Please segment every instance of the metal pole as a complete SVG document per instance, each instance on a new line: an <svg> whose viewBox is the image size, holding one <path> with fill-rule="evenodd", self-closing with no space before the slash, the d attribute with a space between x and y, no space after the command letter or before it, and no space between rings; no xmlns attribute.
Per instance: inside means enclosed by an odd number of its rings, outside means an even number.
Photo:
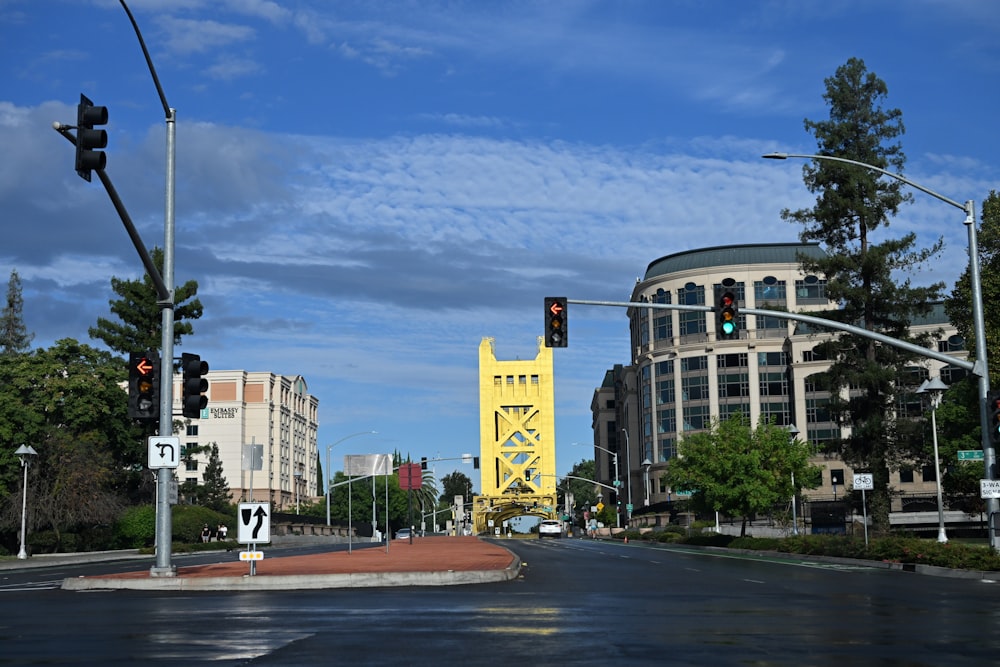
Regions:
<svg viewBox="0 0 1000 667"><path fill-rule="evenodd" d="M173 436L173 353L174 331L174 245L175 155L176 111L170 107L166 121L166 179L163 280L170 292L169 299L161 303L161 371L159 436ZM156 560L150 571L150 577L176 577L176 568L171 564L172 536L172 508L170 504L170 485L173 479L173 468L160 468L157 473Z"/></svg>
<svg viewBox="0 0 1000 667"><path fill-rule="evenodd" d="M628 507L626 508L627 516L627 521L630 522L632 501L631 469L630 458L630 450L629 435L627 430L624 428L620 430L625 434L626 448L627 476Z"/></svg>
<svg viewBox="0 0 1000 667"><path fill-rule="evenodd" d="M330 486L332 481L330 452L333 447L348 439L361 435L372 434L377 434L376 430L353 433L348 435L327 446L326 467L325 473L326 481L325 488L326 504L326 522L327 526L331 526L330 505Z"/></svg>
<svg viewBox="0 0 1000 667"><path fill-rule="evenodd" d="M940 401L940 396L936 396L934 400L935 404L932 409L932 419L933 445L935 464L936 487L938 511L939 529L937 541L945 544L948 540L945 529L940 470L940 465L936 421L936 411L937 405Z"/></svg>
<svg viewBox="0 0 1000 667"><path fill-rule="evenodd" d="M792 535L799 535L797 520L796 497L795 478L794 471L791 472L792 492L792 496L791 500L793 521Z"/></svg>
<svg viewBox="0 0 1000 667"><path fill-rule="evenodd" d="M21 516L21 532L20 549L17 558L23 560L28 558L26 547L26 510L27 482L28 468L30 464L27 454L20 457L23 470L22 509Z"/></svg>
<svg viewBox="0 0 1000 667"><path fill-rule="evenodd" d="M964 223L968 228L969 273L972 296L972 310L975 340L975 350L976 360L973 372L979 378L977 383L981 432L981 444L984 455L984 479L996 480L996 453L989 434L988 398L990 385L985 328L982 289L980 277L980 261L975 220L975 203L971 199L962 204L899 175L869 164L835 156L805 154L776 153L764 154L764 158L776 159L797 158L834 161L851 164L872 170L905 183L939 200L964 211L966 215ZM989 544L994 551L1000 550L1000 534L993 530L993 516L1000 511L1000 499L988 497L985 501L989 522Z"/></svg>

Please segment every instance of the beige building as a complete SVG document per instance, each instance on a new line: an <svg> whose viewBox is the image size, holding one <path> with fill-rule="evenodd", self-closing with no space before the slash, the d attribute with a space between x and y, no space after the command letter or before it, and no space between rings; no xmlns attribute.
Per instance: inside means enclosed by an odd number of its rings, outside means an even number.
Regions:
<svg viewBox="0 0 1000 667"><path fill-rule="evenodd" d="M296 504L315 498L318 481L318 398L309 394L304 377L237 370L210 371L205 377L209 380L209 402L198 420L187 420L181 436L182 451L189 446L218 445L223 469L234 502L250 499L251 472L243 469L243 445L258 444L263 448L262 469L252 473L252 500L271 502L276 511L294 511ZM208 453L192 456L189 464L182 460L177 472L178 482L201 481L208 461ZM175 375L174 414L180 414L181 376Z"/></svg>
<svg viewBox="0 0 1000 667"><path fill-rule="evenodd" d="M678 497L659 480L684 435L709 428L712 419L740 412L756 423L759 418L773 418L821 451L825 442L841 435L826 408L830 396L812 380L829 365L812 353L815 346L832 334L790 319L739 314L739 337L724 339L717 334L714 312L629 308L631 363L610 369L593 397L592 408L598 481L612 482L616 457L621 471L623 508L629 502L637 514L646 506L661 507ZM776 311L807 312L831 308L822 278L802 273L797 255L818 256L825 252L816 244L789 243L716 247L679 253L654 260L634 286L630 301L716 307L723 292L732 290L740 307ZM835 456L817 454L812 461L824 468L822 487L802 492L814 501L835 500L853 481L853 471ZM934 467L928 469L892 473L890 484L898 492L893 510L902 510L906 497L923 497L935 491ZM913 331L933 331L937 351L964 359L968 353L940 307L925 321L914 323ZM965 375L963 369L925 358L906 371L913 390L925 379L939 375L947 385ZM900 407L914 417L923 413L918 396Z"/></svg>

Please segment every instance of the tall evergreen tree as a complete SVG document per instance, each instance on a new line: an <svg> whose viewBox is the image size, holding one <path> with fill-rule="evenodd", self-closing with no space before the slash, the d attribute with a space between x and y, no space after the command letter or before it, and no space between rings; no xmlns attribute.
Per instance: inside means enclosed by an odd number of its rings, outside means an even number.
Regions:
<svg viewBox="0 0 1000 667"><path fill-rule="evenodd" d="M220 512L225 511L231 503L228 483L223 474L223 469L217 443L213 442L210 446L209 458L203 476L203 482L202 505Z"/></svg>
<svg viewBox="0 0 1000 667"><path fill-rule="evenodd" d="M978 230L977 241L980 260L980 281L984 304L994 303L1000 296L1000 194L992 190L982 204L982 222ZM967 268L956 283L953 290L945 302L945 309L948 316L966 342L970 355L975 355L975 336L972 318L972 299L969 272ZM985 338L989 364L990 386L995 388L1000 382L1000 313L987 307L984 311Z"/></svg>
<svg viewBox="0 0 1000 667"><path fill-rule="evenodd" d="M22 285L20 277L17 271L13 268L9 280L5 306L0 316L0 355L10 355L23 353L28 351L35 334L29 334L23 320L23 306Z"/></svg>
<svg viewBox="0 0 1000 667"><path fill-rule="evenodd" d="M827 297L841 306L824 316L920 344L908 330L914 318L928 313L944 287L939 283L919 288L900 276L915 270L940 252L942 240L925 249L915 249L915 233L876 243L874 237L910 198L898 180L880 178L876 171L826 160L815 160L804 167L804 181L810 192L819 193L814 208L782 212L783 219L804 225L800 240L821 242L829 255L819 259L801 258L803 271L825 277ZM913 354L858 336L841 335L816 349L833 363L825 378L831 393L830 410L848 431L833 447L855 469L872 471L876 485L871 497L873 524L877 533L889 530L889 471L923 456L922 443L912 422L896 418L897 393L916 389L902 381L904 367L914 359ZM819 154L840 157L901 173L906 159L897 139L904 133L901 111L882 107L888 86L874 74L867 71L863 61L852 57L827 80L824 98L830 109L828 121L805 120L805 128L817 138Z"/></svg>
<svg viewBox="0 0 1000 667"><path fill-rule="evenodd" d="M113 291L121 298L109 301L111 311L119 321L98 317L97 326L89 328L88 333L91 338L101 340L112 350L124 355L147 350L158 350L161 346L162 315L155 288L148 274L144 274L142 280L123 280L112 276L111 283ZM191 280L174 289L174 343L178 345L182 336L193 334L193 327L190 321L201 317L203 310L202 304L196 297L198 286L197 281ZM162 272L163 262L163 250L155 247L151 254L154 263Z"/></svg>

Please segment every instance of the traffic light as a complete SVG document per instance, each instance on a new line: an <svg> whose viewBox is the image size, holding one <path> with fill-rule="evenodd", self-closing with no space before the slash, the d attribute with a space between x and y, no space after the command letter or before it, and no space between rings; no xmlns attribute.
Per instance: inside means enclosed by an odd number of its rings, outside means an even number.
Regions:
<svg viewBox="0 0 1000 667"><path fill-rule="evenodd" d="M210 370L207 362L202 361L199 355L183 353L181 360L182 384L182 416L189 418L196 419L200 417L201 411L208 406L208 398L204 394L209 388L208 380L202 376Z"/></svg>
<svg viewBox="0 0 1000 667"><path fill-rule="evenodd" d="M87 181L91 181L91 170L96 169L103 170L106 164L106 153L96 149L105 148L107 144L107 132L103 129L95 129L94 125L105 125L108 121L108 112L106 106L96 106L83 93L78 106L75 168L78 174Z"/></svg>
<svg viewBox="0 0 1000 667"><path fill-rule="evenodd" d="M991 443L995 445L1000 445L1000 391L995 390L989 393L988 403L990 438Z"/></svg>
<svg viewBox="0 0 1000 667"><path fill-rule="evenodd" d="M546 297L544 301L545 305L545 330L544 343L546 347L567 347L567 297Z"/></svg>
<svg viewBox="0 0 1000 667"><path fill-rule="evenodd" d="M738 337L738 308L735 293L731 291L725 291L720 298L718 313L718 335L720 339L732 339Z"/></svg>
<svg viewBox="0 0 1000 667"><path fill-rule="evenodd" d="M129 383L128 414L130 418L150 421L158 419L160 414L160 360L156 352L130 354L129 369Z"/></svg>

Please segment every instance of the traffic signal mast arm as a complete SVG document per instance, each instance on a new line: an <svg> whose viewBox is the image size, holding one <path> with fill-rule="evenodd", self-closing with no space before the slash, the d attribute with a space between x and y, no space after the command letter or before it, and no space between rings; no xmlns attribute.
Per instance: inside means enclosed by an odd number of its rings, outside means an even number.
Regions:
<svg viewBox="0 0 1000 667"><path fill-rule="evenodd" d="M842 331L878 341L891 346L908 351L914 354L944 362L971 372L981 377L986 371L980 361L973 362L955 357L905 341L855 326L804 314L782 311L774 311L750 308L740 308L741 313L800 321L817 326ZM641 302L617 302L567 299L568 303L586 305L705 312L715 312L716 308L708 306L651 303Z"/></svg>
<svg viewBox="0 0 1000 667"><path fill-rule="evenodd" d="M138 254L157 291L158 302L161 307L172 307L173 303L172 293L167 287L160 273L148 252L115 188L103 168L95 169L124 225L127 232ZM70 127L55 123L53 128L73 144L77 145L77 139L69 133Z"/></svg>

